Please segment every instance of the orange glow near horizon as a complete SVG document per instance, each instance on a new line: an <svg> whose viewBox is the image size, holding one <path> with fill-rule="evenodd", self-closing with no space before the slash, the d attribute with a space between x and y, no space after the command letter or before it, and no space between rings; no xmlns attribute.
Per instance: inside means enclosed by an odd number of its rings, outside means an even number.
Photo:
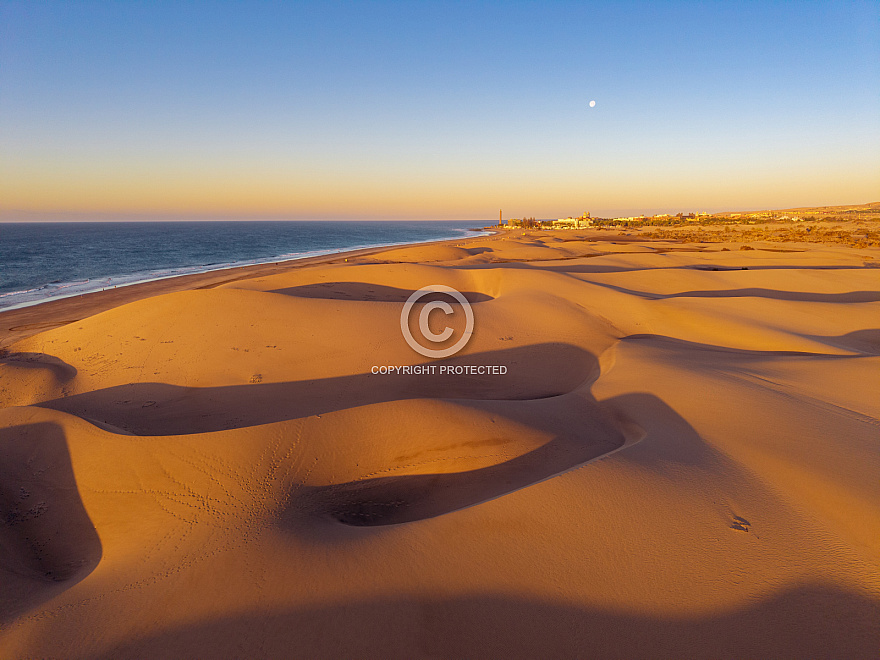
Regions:
<svg viewBox="0 0 880 660"><path fill-rule="evenodd" d="M279 6L235 5L213 8L183 5L25 3L6 11L0 58L0 221L69 214L147 218L151 216L322 219L382 218L495 220L499 206L507 217L559 217L587 210L598 216L652 212L739 210L864 203L880 198L880 105L870 91L880 82L880 40L864 25L876 25L874 6L843 3L798 7L766 3L745 8L663 3L634 12L612 4L568 3L499 8L492 5L449 7L372 3L312 11L305 2ZM583 43L561 46L560 34L581 34Z"/></svg>
<svg viewBox="0 0 880 660"><path fill-rule="evenodd" d="M505 217L559 217L588 210L593 213L707 210L730 210L863 203L880 198L874 173L864 172L831 178L822 173L799 172L777 173L772 178L756 175L731 183L732 176L692 173L685 182L674 173L633 172L632 178L606 176L580 181L578 176L557 171L543 179L527 172L511 172L507 177L469 177L452 173L384 172L366 175L355 172L312 172L268 171L240 174L220 169L192 172L163 169L110 167L97 169L5 172L0 188L3 219L15 219L17 214L117 214L123 218L130 216L181 216L331 218L493 219L499 207L505 209Z"/></svg>

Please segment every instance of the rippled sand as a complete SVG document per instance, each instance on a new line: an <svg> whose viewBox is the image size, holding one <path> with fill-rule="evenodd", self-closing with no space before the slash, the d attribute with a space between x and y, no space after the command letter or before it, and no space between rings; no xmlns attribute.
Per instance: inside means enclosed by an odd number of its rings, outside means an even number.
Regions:
<svg viewBox="0 0 880 660"><path fill-rule="evenodd" d="M309 262L217 273L0 314L0 565L0 654L4 657L401 657L706 657L876 657L880 632L880 249L808 244L707 244L649 240L603 232L515 232L471 240L345 255ZM476 328L464 351L436 365L506 365L505 374L373 374L373 366L428 364L401 337L400 312L410 293L429 284L451 285L471 301ZM459 313L449 318L457 333L464 327Z"/></svg>

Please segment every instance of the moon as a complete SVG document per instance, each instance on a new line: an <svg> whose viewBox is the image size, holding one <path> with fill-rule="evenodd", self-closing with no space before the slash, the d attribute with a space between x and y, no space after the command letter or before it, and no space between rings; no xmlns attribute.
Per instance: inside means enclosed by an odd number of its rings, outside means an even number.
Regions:
<svg viewBox="0 0 880 660"><path fill-rule="evenodd" d="M596 103L595 100L591 100L589 103L589 105L591 108L595 107Z"/></svg>

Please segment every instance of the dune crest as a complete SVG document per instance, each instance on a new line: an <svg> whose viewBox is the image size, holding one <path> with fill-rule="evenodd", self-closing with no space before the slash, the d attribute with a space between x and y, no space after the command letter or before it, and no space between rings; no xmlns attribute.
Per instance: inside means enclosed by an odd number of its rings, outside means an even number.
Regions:
<svg viewBox="0 0 880 660"><path fill-rule="evenodd" d="M85 300L0 316L0 524L0 656L170 657L585 657L872 657L880 646L880 345L877 249L803 244L740 251L738 243L689 243L597 232L507 231L493 236L329 257L291 266L263 266L167 284L148 297L138 288L100 309ZM462 292L475 313L474 333L463 352L433 362L412 351L401 335L400 309L414 290L441 283ZM448 366L452 373L378 373L377 366ZM504 367L496 373L454 373L473 365ZM456 333L465 326L458 312L444 318Z"/></svg>

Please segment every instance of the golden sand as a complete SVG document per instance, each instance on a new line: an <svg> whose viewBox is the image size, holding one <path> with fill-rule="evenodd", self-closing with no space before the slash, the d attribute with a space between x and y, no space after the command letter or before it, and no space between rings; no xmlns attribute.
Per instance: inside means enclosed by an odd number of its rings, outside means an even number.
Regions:
<svg viewBox="0 0 880 660"><path fill-rule="evenodd" d="M877 657L880 636L880 249L813 244L737 244L648 240L638 233L510 231L495 236L221 272L122 289L0 314L0 656L86 658L429 657L530 658ZM400 311L410 293L429 284L451 285L471 301L477 325L465 350L436 364L506 366L503 375L378 375L373 366L429 364L401 338Z"/></svg>

